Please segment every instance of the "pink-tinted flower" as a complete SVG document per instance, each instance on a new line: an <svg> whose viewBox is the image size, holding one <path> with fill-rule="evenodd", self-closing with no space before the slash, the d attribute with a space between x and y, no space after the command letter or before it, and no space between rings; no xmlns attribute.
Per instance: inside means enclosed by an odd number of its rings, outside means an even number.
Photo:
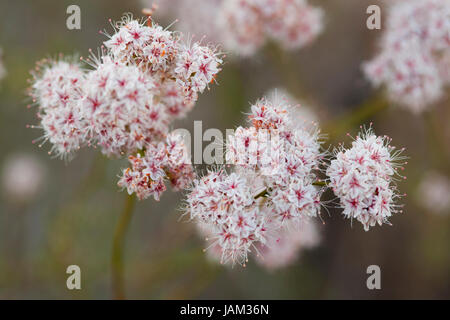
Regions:
<svg viewBox="0 0 450 320"><path fill-rule="evenodd" d="M381 43L381 52L371 61L364 65L365 73L375 86L385 85L390 99L416 113L426 110L428 106L441 98L445 87L450 83L447 70L450 51L450 3L442 0L413 0L397 2L390 6L384 34Z"/></svg>
<svg viewBox="0 0 450 320"><path fill-rule="evenodd" d="M329 185L340 201L340 206L344 209L343 215L348 218L355 219L363 224L366 231L377 224L381 225L385 223L389 224L388 220L393 214L401 211L396 203L397 198L402 197L397 192L395 184L395 178L404 163L398 162L406 158L400 155L404 149L398 150L390 145L390 138L376 136L371 128L359 134L353 142L350 149L341 148L336 155L336 159L332 160L326 172L329 177Z"/></svg>
<svg viewBox="0 0 450 320"><path fill-rule="evenodd" d="M175 191L186 188L192 181L194 175L190 159L182 137L176 134L170 134L165 142L161 142L157 144L146 144L145 155L129 156L129 160L131 167L124 170L118 184L121 188L126 188L129 194L135 194L141 200L153 196L155 200L159 200L161 195L166 189L165 181L169 180Z"/></svg>
<svg viewBox="0 0 450 320"><path fill-rule="evenodd" d="M234 172L228 173L223 169L212 171L202 178L195 180L187 201L187 211L191 219L207 227L210 233L211 247L221 249L221 263L236 263L245 264L249 253L257 253L257 247L265 244L267 238L289 224L295 224L319 215L321 206L320 199L322 188L313 185L323 157L320 146L318 129L299 125L290 113L292 107L285 101L262 99L252 106L249 118L250 128L239 127L226 141L226 162L232 164Z"/></svg>
<svg viewBox="0 0 450 320"><path fill-rule="evenodd" d="M304 0L223 0L219 21L224 31L224 40L225 46L243 55L249 55L253 54L269 39L279 43L284 49L298 49L312 42L323 29L322 10L311 6Z"/></svg>
<svg viewBox="0 0 450 320"><path fill-rule="evenodd" d="M169 119L164 110L164 106L154 102L154 80L135 66L122 64L105 57L103 62L94 70L87 74L83 96L79 101L79 107L88 125L89 135L95 143L99 145L105 154L119 156L125 154L132 154L143 148L152 141L157 141L168 132Z"/></svg>
<svg viewBox="0 0 450 320"><path fill-rule="evenodd" d="M39 140L44 140L39 144L41 145L48 141L52 144L52 148L50 152L62 157L69 155L78 150L85 142L84 131L85 125L77 102L81 97L85 79L85 72L80 68L79 64L64 60L46 60L40 62L32 73L33 75L33 82L30 94L34 103L38 105L38 111L37 115L41 122L39 127L43 129L45 135Z"/></svg>
<svg viewBox="0 0 450 320"><path fill-rule="evenodd" d="M223 44L226 50L245 56L251 56L269 40L275 41L286 49L298 49L312 42L321 32L323 28L323 15L322 10L308 4L306 0L192 0L186 1L174 0L158 1L159 8L156 13L180 19L179 28L184 32L200 36L205 36L207 40L219 44ZM143 6L150 6L149 0L143 0Z"/></svg>

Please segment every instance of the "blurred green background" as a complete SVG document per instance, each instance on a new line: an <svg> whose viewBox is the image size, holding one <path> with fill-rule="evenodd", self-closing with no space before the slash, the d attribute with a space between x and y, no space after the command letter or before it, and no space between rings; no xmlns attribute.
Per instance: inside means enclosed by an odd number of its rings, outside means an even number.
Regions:
<svg viewBox="0 0 450 320"><path fill-rule="evenodd" d="M401 109L391 108L382 111L364 122L373 121L376 132L391 136L395 146L405 146L410 159L405 172L409 180L400 183L400 190L406 192L404 213L395 215L391 220L393 226L376 227L368 232L344 219L338 210L323 213L324 225L319 225L322 241L318 248L304 252L294 265L276 272L267 272L251 261L245 269L237 266L232 269L211 264L203 252L204 243L196 234L194 226L180 219L183 194L167 191L159 203L150 199L138 203L128 233L125 254L125 279L127 298L138 299L227 298L244 299L427 298L450 298L450 214L436 215L422 208L417 187L426 172L432 169L449 175L450 103L447 99L438 104L432 113L425 116L415 116ZM0 42L8 75L0 84L0 167L15 155L24 154L36 157L43 165L43 183L35 197L26 201L9 196L3 186L0 201L0 299L86 299L107 299L112 297L110 261L114 228L126 198L116 185L120 169L127 166L126 160L112 160L102 157L97 150L84 149L69 163L47 156L48 145L40 149L30 141L42 135L38 129L26 129L26 124L36 124L35 109L27 109L26 89L30 71L38 59L59 53L86 55L89 48L97 48L105 38L97 32L109 27L108 18L118 19L125 11L140 15L141 1L104 0L100 1L33 1L1 0L0 5ZM309 106L318 114L320 123L332 123L350 113L375 93L361 73L361 63L373 56L381 31L371 31L366 28L366 6L379 2L374 0L324 0L310 2L325 9L325 31L311 46L291 53L281 53L270 46L251 59L240 60L229 57L218 78L219 84L201 96L197 105L187 118L176 123L177 127L192 129L194 120L203 120L203 129L216 128L223 130L242 124L250 103L274 87L285 88L293 95L300 96L306 91ZM69 291L66 287L66 267L73 264L79 265L82 271L82 290ZM66 30L66 9L71 3L81 7L82 30ZM366 268L373 264L380 265L382 274L381 290L368 290L366 286ZM340 141L348 141L343 131L332 137ZM345 129L354 134L358 131L356 126Z"/></svg>

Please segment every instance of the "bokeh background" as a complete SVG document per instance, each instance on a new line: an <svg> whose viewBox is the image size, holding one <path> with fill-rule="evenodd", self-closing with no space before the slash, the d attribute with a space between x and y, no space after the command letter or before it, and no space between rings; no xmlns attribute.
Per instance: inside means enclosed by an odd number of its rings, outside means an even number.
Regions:
<svg viewBox="0 0 450 320"><path fill-rule="evenodd" d="M409 180L400 183L400 189L406 193L404 212L391 218L392 226L376 227L365 233L360 225L344 220L339 210L323 211L324 224L319 226L322 241L318 247L303 252L292 266L273 272L266 271L251 261L246 268L237 266L232 269L212 264L202 251L204 243L196 234L194 226L180 219L183 194L167 191L159 203L149 199L138 203L127 236L125 260L125 279L127 298L138 299L230 298L239 299L357 299L450 298L450 216L448 211L436 214L420 205L424 194L417 188L428 171L436 171L449 177L450 103L448 99L440 102L426 116L416 116L402 109L389 107L366 119L364 123L373 121L376 132L392 136L394 145L407 147L406 153L410 158L405 173ZM0 162L2 181L0 200L0 299L107 299L112 297L110 263L114 228L127 197L116 185L120 169L127 166L126 160L109 160L93 149L82 150L70 163L47 156L48 145L41 149L30 141L42 135L38 129L26 129L26 124L36 124L35 110L27 108L26 88L30 70L38 59L60 53L86 55L89 48L97 48L105 38L97 31L109 27L108 18L117 19L126 11L139 16L142 6L140 1L105 0L99 1L27 1L1 0L0 5L0 42L8 75L0 84ZM287 53L268 47L250 59L236 59L230 56L218 78L219 84L201 96L194 110L177 127L192 129L194 120L203 120L203 129L216 128L223 130L242 124L250 103L272 88L286 88L293 96L302 97L327 128L336 128L343 123L345 129L328 132L333 141L348 141L345 132L356 133L359 125L344 122L362 104L376 94L361 72L361 63L373 57L381 32L366 29L366 6L380 2L375 0L311 1L325 10L325 31L313 44L301 50ZM82 269L82 290L69 291L66 287L66 268L74 263ZM80 5L82 17L81 30L66 30L66 7L71 4ZM382 290L368 290L366 268L373 264L379 265L382 273ZM41 180L37 187L21 195L14 194L14 183L28 185ZM23 169L11 173L11 163L23 163ZM444 192L441 196L448 199L450 195ZM162 18L162 25L171 22Z"/></svg>

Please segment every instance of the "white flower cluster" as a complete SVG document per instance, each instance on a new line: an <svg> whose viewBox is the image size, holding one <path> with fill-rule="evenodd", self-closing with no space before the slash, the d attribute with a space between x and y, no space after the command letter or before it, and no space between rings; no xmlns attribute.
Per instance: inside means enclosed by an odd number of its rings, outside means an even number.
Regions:
<svg viewBox="0 0 450 320"><path fill-rule="evenodd" d="M323 28L323 13L321 9L309 5L306 0L224 0L220 15L220 22L226 33L224 38L224 42L226 46L244 55L251 55L257 50L269 39L278 42L284 49L298 49L312 42L321 32Z"/></svg>
<svg viewBox="0 0 450 320"><path fill-rule="evenodd" d="M381 44L381 53L364 66L365 73L375 86L385 85L389 98L415 113L419 113L426 110L428 106L442 97L444 88L450 84L450 2L443 0L413 0L397 2L391 5Z"/></svg>
<svg viewBox="0 0 450 320"><path fill-rule="evenodd" d="M328 153L321 150L321 136L315 122L303 122L300 115L286 99L276 95L271 99L261 99L251 107L249 118L250 127L238 127L233 134L227 138L225 158L227 164L233 166L231 173L227 173L224 168L209 172L202 178L195 180L187 199L186 213L198 224L202 234L212 241L210 247L212 257L220 257L220 263L247 263L249 253L255 253L261 263L269 268L280 266L289 264L303 245L301 226L320 216L321 207L326 205L320 198L328 186L339 199L345 217L355 219L362 223L366 231L376 224L389 223L388 218L401 210L396 200L403 196L398 193L395 182L397 177L406 178L398 173L406 163L402 155L403 149L397 150L390 145L391 138L375 136L371 127L363 130L354 140L350 149L345 149L342 144L335 154L336 158L328 162ZM264 252L273 257L264 264ZM325 172L327 176L326 181L320 178Z"/></svg>
<svg viewBox="0 0 450 320"><path fill-rule="evenodd" d="M118 183L119 187L126 188L130 195L134 193L141 200L148 198L149 196L153 196L155 200L159 200L161 195L166 189L165 180L169 180L174 190L177 191L185 189L191 182L194 177L193 169L182 136L172 133L167 138L166 143L150 144L146 145L145 155L129 156L129 160L132 166L124 170L121 178Z"/></svg>
<svg viewBox="0 0 450 320"><path fill-rule="evenodd" d="M50 153L54 153L61 156L65 156L78 150L84 143L87 137L85 123L82 119L81 113L78 102L81 98L85 83L85 73L76 62L62 60L56 61L45 59L38 62L34 71L35 78L31 88L33 101L38 104L38 111L37 115L40 121L40 127L44 132L43 141L41 145L47 141L51 143L52 147Z"/></svg>
<svg viewBox="0 0 450 320"><path fill-rule="evenodd" d="M41 61L34 70L30 95L38 106L39 127L43 129L44 135L41 139L53 144L50 152L62 157L68 157L83 146L98 146L105 155L119 157L125 155L129 156L132 167L124 171L124 175L119 184L130 192L136 192L140 199L153 195L157 200L165 188L163 180L169 179L176 190L184 188L193 176L191 164L183 155L185 146L180 139L169 133L169 127L172 121L185 115L194 105L199 95L214 81L222 62L216 49L190 40L182 42L182 35L162 28L149 18L141 21L135 20L129 15L125 15L120 22L113 24L114 32L104 44L98 58L92 54L86 61L96 69L86 71L77 62L61 59ZM149 172L157 166L158 170ZM142 158L137 153L145 154Z"/></svg>
<svg viewBox="0 0 450 320"><path fill-rule="evenodd" d="M208 227L211 233L210 238L215 240L212 246L219 245L222 252L221 259L223 263L245 263L249 252L257 251L256 245L264 245L269 238L283 231L287 224L298 224L308 219L319 215L321 205L320 200L322 188L312 185L317 179L316 174L323 157L320 148L318 129L307 130L304 126L299 126L299 119L292 118L291 107L283 102L262 99L252 106L249 118L252 126L248 128L239 127L233 136L228 137L226 148L226 162L234 165L235 172L228 174L223 170L209 172L205 177L196 180L187 201L189 214L191 218Z"/></svg>
<svg viewBox="0 0 450 320"><path fill-rule="evenodd" d="M388 144L392 141L388 138L376 136L370 127L367 131L360 133L352 143L352 147L348 149L341 148L336 155L336 159L332 160L326 172L329 177L329 185L340 200L340 206L344 209L343 213L345 217L355 219L363 224L365 231L377 224L381 225L385 223L389 224L388 219L393 214L401 211L395 200L402 196L397 193L394 181L399 169L403 169L401 161L406 159L400 155L404 149L398 150Z"/></svg>
<svg viewBox="0 0 450 320"><path fill-rule="evenodd" d="M108 51L99 58L92 57L89 61L97 69L86 72L77 64L62 60L41 62L35 71L31 94L34 100L39 106L39 113L44 131L44 139L51 142L56 153L62 156L70 154L84 145L99 145L104 154L117 156L133 154L152 141L160 141L168 132L171 121L185 115L193 106L199 93L203 92L214 79L222 62L213 48L195 43L183 44L177 35L153 23L139 22L126 15L117 26L116 32L104 44Z"/></svg>
<svg viewBox="0 0 450 320"><path fill-rule="evenodd" d="M199 35L205 35L209 40L224 44L226 49L245 56L253 55L268 39L278 42L284 49L298 49L312 42L323 29L323 13L321 9L309 5L306 0L200 0L180 1L174 0L170 1L160 1L159 5L165 14L171 10L174 16L181 19L180 29ZM144 5L149 5L148 0L144 0Z"/></svg>
<svg viewBox="0 0 450 320"><path fill-rule="evenodd" d="M1 47L0 50L0 80L1 80L5 77L7 73L6 74L6 70L4 66L3 59L3 52Z"/></svg>

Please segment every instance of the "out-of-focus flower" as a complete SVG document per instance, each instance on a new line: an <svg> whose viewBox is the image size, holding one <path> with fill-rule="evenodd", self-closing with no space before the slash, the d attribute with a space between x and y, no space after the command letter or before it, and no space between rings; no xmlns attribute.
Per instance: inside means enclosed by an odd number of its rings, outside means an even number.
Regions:
<svg viewBox="0 0 450 320"><path fill-rule="evenodd" d="M309 5L306 0L204 0L174 1L162 1L158 4L164 14L181 20L179 27L182 31L201 36L205 35L208 41L223 44L226 49L245 56L253 55L269 39L277 42L285 49L298 49L312 42L321 32L323 28L323 13L321 9ZM148 1L143 1L144 5L149 6Z"/></svg>
<svg viewBox="0 0 450 320"><path fill-rule="evenodd" d="M279 235L271 238L267 241L266 245L258 248L257 262L268 270L273 271L290 265L294 263L304 249L312 248L318 245L320 241L320 237L318 228L316 224L311 221L302 223L300 226L287 226L280 230Z"/></svg>
<svg viewBox="0 0 450 320"><path fill-rule="evenodd" d="M225 46L243 55L251 55L263 45L267 39L275 41L281 45L284 49L298 49L312 42L323 29L323 13L321 9L309 5L306 0L223 0L220 12L219 22L225 31L224 36L224 42Z"/></svg>
<svg viewBox="0 0 450 320"><path fill-rule="evenodd" d="M209 230L209 238L212 242L211 247L221 249L220 259L221 263L235 263L246 264L249 252L257 252L257 246L264 245L270 237L288 224L292 225L318 216L320 212L320 197L323 189L314 184L323 156L320 146L320 136L316 127L307 128L299 125L289 112L293 109L286 100L278 100L262 99L252 106L248 122L253 126L246 128L240 127L228 139L226 145L226 162L234 166L234 172L226 173L224 169L209 172L205 177L195 180L187 201L187 212L191 219L201 224Z"/></svg>
<svg viewBox="0 0 450 320"><path fill-rule="evenodd" d="M5 159L2 170L2 183L3 189L6 199L21 203L29 202L39 193L45 180L46 173L46 169L42 162L32 155L19 153L20 154L12 154Z"/></svg>
<svg viewBox="0 0 450 320"><path fill-rule="evenodd" d="M336 151L336 159L332 160L326 172L329 177L329 185L340 201L340 206L344 209L343 213L345 217L355 219L363 224L365 231L377 224L381 225L385 223L389 224L388 220L394 213L401 212L400 207L396 202L397 198L403 196L398 194L395 184L395 175L399 175L398 170L403 168L405 157L400 155L405 149L397 150L390 145L391 139L385 136L381 137L375 135L371 128L359 134L353 142L350 149L341 148Z"/></svg>
<svg viewBox="0 0 450 320"><path fill-rule="evenodd" d="M418 191L419 199L423 207L433 213L442 214L450 214L450 181L447 177L440 173L436 172L428 172L424 177L422 181L419 186Z"/></svg>
<svg viewBox="0 0 450 320"><path fill-rule="evenodd" d="M4 66L3 59L3 51L1 47L0 49L0 80L2 80L6 75L7 74L6 69Z"/></svg>
<svg viewBox="0 0 450 320"><path fill-rule="evenodd" d="M441 0L414 0L395 2L389 9L389 15L386 23L384 35L381 42L381 52L371 61L363 66L367 76L375 86L385 85L390 99L409 109L415 113L419 113L426 110L428 106L441 98L443 94L443 88L449 85L448 69L450 50L450 2Z"/></svg>

